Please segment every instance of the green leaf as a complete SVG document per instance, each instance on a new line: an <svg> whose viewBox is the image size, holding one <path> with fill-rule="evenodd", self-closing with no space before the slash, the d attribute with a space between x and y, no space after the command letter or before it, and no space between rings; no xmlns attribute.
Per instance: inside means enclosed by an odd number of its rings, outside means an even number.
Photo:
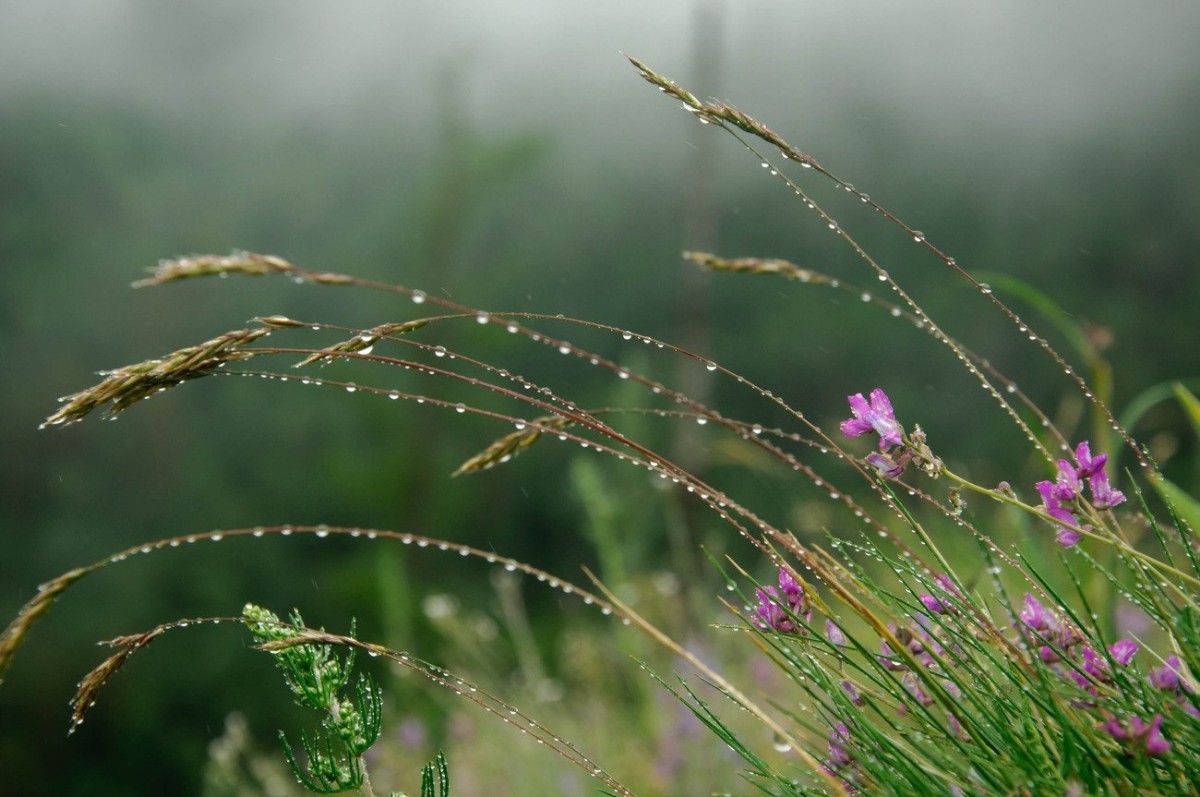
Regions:
<svg viewBox="0 0 1200 797"><path fill-rule="evenodd" d="M1192 426L1194 434L1200 439L1200 399L1180 382L1174 382L1172 386L1172 391L1182 406Z"/></svg>
<svg viewBox="0 0 1200 797"><path fill-rule="evenodd" d="M1172 509L1178 518L1194 531L1200 530L1200 502L1186 491L1168 480L1160 477L1151 477L1150 483L1163 499Z"/></svg>

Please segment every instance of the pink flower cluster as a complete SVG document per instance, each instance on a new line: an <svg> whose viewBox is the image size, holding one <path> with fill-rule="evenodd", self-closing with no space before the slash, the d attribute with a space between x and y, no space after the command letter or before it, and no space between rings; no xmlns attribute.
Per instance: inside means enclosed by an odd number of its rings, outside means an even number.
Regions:
<svg viewBox="0 0 1200 797"><path fill-rule="evenodd" d="M797 634L803 632L803 626L797 622L797 617L807 622L811 619L812 613L809 600L802 585L797 581L786 568L780 567L778 574L778 590L771 586L756 589L757 603L754 609L756 616L752 618L755 625L764 630L772 629L784 634Z"/></svg>
<svg viewBox="0 0 1200 797"><path fill-rule="evenodd" d="M1130 664L1140 647L1133 640L1120 640L1107 647L1107 657L1084 642L1080 634L1063 619L1047 609L1033 596L1025 595L1025 608L1018 616L1033 644L1041 643L1038 648L1040 658L1089 693L1091 698L1073 702L1078 708L1096 708L1097 684L1113 684L1112 665L1124 667ZM1171 750L1171 744L1162 734L1163 715L1156 714L1148 721L1134 714L1123 718L1102 709L1104 719L1098 723L1098 728L1123 744L1129 754L1143 753L1150 757L1161 757ZM1182 693L1192 688L1182 676L1182 664L1176 656L1169 656L1162 667L1151 669L1147 676L1149 683L1157 689L1176 693L1179 704L1193 717L1200 717L1200 713Z"/></svg>
<svg viewBox="0 0 1200 797"><path fill-rule="evenodd" d="M1056 541L1064 547L1073 547L1082 537L1080 528L1086 529L1077 518L1078 501L1083 497L1085 484L1090 488L1092 505L1098 509L1113 508L1126 500L1123 493L1111 487L1104 469L1107 458L1107 454L1091 455L1089 443L1083 440L1075 451L1075 466L1063 458L1058 461L1055 482L1041 481L1034 485L1042 498L1044 511L1059 522Z"/></svg>

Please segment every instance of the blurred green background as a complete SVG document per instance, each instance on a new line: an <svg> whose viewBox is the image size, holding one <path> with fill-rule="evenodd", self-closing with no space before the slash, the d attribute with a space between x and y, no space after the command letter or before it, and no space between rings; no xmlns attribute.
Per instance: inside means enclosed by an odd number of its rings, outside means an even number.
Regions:
<svg viewBox="0 0 1200 797"><path fill-rule="evenodd" d="M585 563L618 580L673 570L684 587L708 582L671 536L728 542L729 532L625 468L549 445L493 473L449 480L452 469L508 429L431 408L245 379L192 384L108 422L38 432L56 397L90 385L95 371L185 347L270 312L360 326L413 317L414 306L387 296L261 280L200 281L135 292L127 286L162 257L243 249L423 289L484 309L565 313L684 343L775 391L822 423L845 416L844 396L885 385L903 418L921 422L941 456L987 480L1012 479L1027 456L1021 438L943 348L848 295L769 279L698 275L678 258L683 248L787 259L869 287L874 280L858 259L728 137L699 125L638 78L620 53L634 55L697 93L728 99L870 194L973 271L1009 273L1050 294L1112 361L1116 409L1153 383L1197 376L1195 311L1200 301L1200 64L1194 40L1200 5L1103 2L1057 8L1034 2L807 3L690 1L579 3L16 2L0 2L0 328L3 344L0 612L9 618L44 580L123 547L172 534L282 522L352 524L430 533L508 554L572 578ZM82 584L36 629L0 689L0 771L15 795L200 794L208 747L239 708L264 748L288 711L284 689L236 631L206 628L159 642L114 679L81 732L67 740L67 700L77 679L104 654L92 643L183 615L234 614L249 599L341 631L355 615L363 635L441 661L462 653L428 595L452 595L466 618L502 614L501 586L459 559L354 542L238 541L128 562ZM935 318L1010 375L1069 426L1083 413L1057 370L936 260L846 196L797 174ZM640 430L783 522L840 523L799 485L737 467L718 437L647 421ZM546 349L471 325L448 326L421 339L462 346L515 372L553 380L583 406L641 401L613 377L553 360ZM730 415L779 424L762 402L619 339L547 324L547 330L703 394ZM1184 484L1194 484L1194 446L1175 407L1162 404L1136 429ZM531 588L523 612L545 645L548 674L570 684L563 618L593 619ZM500 618L506 633L488 664L498 690L523 664L513 619ZM449 740L418 685L385 684L407 700L389 719L422 715ZM373 372L379 384L434 391L410 374ZM1012 302L1078 362L1068 342L1016 297Z"/></svg>

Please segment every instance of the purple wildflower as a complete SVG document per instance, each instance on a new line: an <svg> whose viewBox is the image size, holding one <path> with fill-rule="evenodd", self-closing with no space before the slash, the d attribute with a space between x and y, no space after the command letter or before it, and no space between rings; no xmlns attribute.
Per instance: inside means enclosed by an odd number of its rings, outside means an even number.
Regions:
<svg viewBox="0 0 1200 797"><path fill-rule="evenodd" d="M1057 496L1056 485L1048 481L1036 482L1035 487L1042 497L1044 511L1058 521L1059 530L1055 540L1064 547L1070 547L1078 543L1082 536L1080 532L1067 526L1078 526L1078 521L1072 513L1061 504Z"/></svg>
<svg viewBox="0 0 1200 797"><path fill-rule="evenodd" d="M1128 723L1122 723L1113 715L1100 725L1100 729L1119 741L1126 742L1126 748L1132 751L1140 741L1147 756L1160 757L1168 753L1172 745L1161 735L1162 714L1156 714L1149 723L1137 716L1130 717Z"/></svg>
<svg viewBox="0 0 1200 797"><path fill-rule="evenodd" d="M890 479L895 479L902 473L906 465L912 457L912 452L905 448L898 457L886 452L874 452L866 456L866 461L880 476Z"/></svg>
<svg viewBox="0 0 1200 797"><path fill-rule="evenodd" d="M1083 483L1080 475L1072 465L1067 460L1063 459L1057 462L1056 480L1051 490L1053 496L1059 501L1068 503L1077 499L1082 493Z"/></svg>
<svg viewBox="0 0 1200 797"><path fill-rule="evenodd" d="M1120 640L1109 646L1108 650L1114 661L1121 666L1127 666L1137 652L1139 648L1138 644L1131 640Z"/></svg>
<svg viewBox="0 0 1200 797"><path fill-rule="evenodd" d="M1031 594L1026 594L1024 599L1025 607L1020 613L1019 618L1026 626L1035 631L1044 631L1049 629L1051 623L1054 619L1053 615Z"/></svg>
<svg viewBox="0 0 1200 797"><path fill-rule="evenodd" d="M921 594L918 599L927 610L935 614L944 614L947 610L947 606L940 600L936 597L930 594Z"/></svg>
<svg viewBox="0 0 1200 797"><path fill-rule="evenodd" d="M1148 680L1155 688L1166 691L1191 691L1190 684L1182 677L1183 669L1182 661L1176 655L1172 654L1165 659L1163 666L1151 669L1148 674Z"/></svg>
<svg viewBox="0 0 1200 797"><path fill-rule="evenodd" d="M1082 496L1085 482L1090 487L1093 505L1098 509L1109 509L1122 503L1127 499L1122 492L1111 487L1104 469L1108 456L1104 454L1092 456L1089 443L1083 440L1075 450L1075 466L1064 459L1058 460L1054 482L1043 481L1034 484L1042 498L1044 511L1056 520L1059 529L1056 540L1066 548L1077 544L1083 535L1068 526L1081 526L1074 513L1075 504Z"/></svg>
<svg viewBox="0 0 1200 797"><path fill-rule="evenodd" d="M1107 460L1107 454L1101 454L1092 458L1088 441L1082 441L1078 446L1075 453L1076 462L1078 466L1075 473L1078 479L1088 478L1097 473L1101 473Z"/></svg>
<svg viewBox="0 0 1200 797"><path fill-rule="evenodd" d="M902 429L896 418L889 398L881 388L876 388L870 393L870 402L860 393L847 397L854 417L841 422L840 429L846 437L857 437L872 431L876 432L880 437L880 449L885 452L892 447L902 444Z"/></svg>
<svg viewBox="0 0 1200 797"><path fill-rule="evenodd" d="M1099 471L1091 476L1089 482L1095 507L1099 509L1105 509L1114 507L1124 502L1126 498L1122 492L1111 487L1104 471Z"/></svg>
<svg viewBox="0 0 1200 797"><path fill-rule="evenodd" d="M856 687L849 680L842 680L841 686L848 696L853 705L860 706L864 705L864 701Z"/></svg>
<svg viewBox="0 0 1200 797"><path fill-rule="evenodd" d="M1070 653L1082 640L1074 628L1047 609L1033 595L1025 594L1025 608L1019 613L1019 619L1032 633L1032 641L1043 643L1039 647L1039 655L1043 662L1050 664L1060 661L1063 653Z"/></svg>
<svg viewBox="0 0 1200 797"><path fill-rule="evenodd" d="M846 646L848 641L842 629L835 625L832 621L827 619L824 626L825 634L830 643L837 646Z"/></svg>
<svg viewBox="0 0 1200 797"><path fill-rule="evenodd" d="M780 567L778 575L779 588L768 586L756 589L757 603L754 609L757 617L752 619L756 625L764 630L773 629L781 633L793 634L802 633L803 627L794 619L800 617L806 622L810 620L812 614L808 599L803 587L786 568Z"/></svg>
<svg viewBox="0 0 1200 797"><path fill-rule="evenodd" d="M802 613L806 603L806 599L803 587L786 568L780 567L778 574L778 582L780 590L787 600L788 607L797 613Z"/></svg>
<svg viewBox="0 0 1200 797"><path fill-rule="evenodd" d="M1103 679L1107 678L1109 669L1107 660L1095 651L1092 647L1085 645L1082 649L1083 669L1086 673L1098 679ZM1073 676L1078 674L1073 671Z"/></svg>
<svg viewBox="0 0 1200 797"><path fill-rule="evenodd" d="M851 739L848 727L842 722L835 723L828 736L828 748L830 757L827 763L827 767L834 772L847 768L855 762L855 758L850 748Z"/></svg>
<svg viewBox="0 0 1200 797"><path fill-rule="evenodd" d="M1091 455L1089 443L1083 440L1078 446L1075 453L1077 467L1072 470L1075 481L1087 480L1092 492L1092 501L1096 508L1101 509L1111 508L1123 503L1126 499L1123 493L1111 487L1104 469L1107 459L1107 454L1100 454L1094 457ZM1060 461L1060 472L1065 463Z"/></svg>
<svg viewBox="0 0 1200 797"><path fill-rule="evenodd" d="M762 588L756 588L755 593L758 601L755 610L757 616L754 620L755 624L764 630L773 629L782 633L796 633L798 629L795 623L784 608L781 602L777 588L770 586Z"/></svg>
<svg viewBox="0 0 1200 797"><path fill-rule="evenodd" d="M881 650L881 654L877 659L880 664L886 669L890 671L899 671L907 669L905 663L898 659L894 651L886 640L882 640L880 644Z"/></svg>
<svg viewBox="0 0 1200 797"><path fill-rule="evenodd" d="M1153 718L1148 728L1145 728L1145 745L1147 754L1152 757L1159 757L1166 754L1170 749L1171 745L1161 734L1161 726L1163 719L1162 714L1156 714ZM1140 721L1135 716L1134 721Z"/></svg>
<svg viewBox="0 0 1200 797"><path fill-rule="evenodd" d="M952 611L951 597L959 597L958 590L948 576L944 574L936 574L933 579L936 585L945 593L945 597L940 597L930 594L918 594L918 599L927 610L934 614L943 614Z"/></svg>

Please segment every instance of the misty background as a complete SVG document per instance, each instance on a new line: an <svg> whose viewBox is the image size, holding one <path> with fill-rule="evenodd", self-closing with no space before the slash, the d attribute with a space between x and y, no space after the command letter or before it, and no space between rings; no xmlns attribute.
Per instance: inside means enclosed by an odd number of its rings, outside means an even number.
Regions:
<svg viewBox="0 0 1200 797"><path fill-rule="evenodd" d="M564 473L571 456L550 446L490 475L449 480L451 470L507 429L425 408L248 380L209 380L184 387L108 422L38 432L55 399L94 383L96 370L157 356L273 313L361 326L411 317L415 309L390 297L260 280L197 281L133 292L128 285L162 257L243 249L277 254L301 265L419 287L483 309L566 313L681 342L774 390L823 423L839 419L846 395L885 384L897 403L978 473L1005 479L1004 463L1021 461L1022 441L944 350L838 293L760 278L698 274L678 257L682 249L786 259L868 287L874 277L732 138L702 126L640 79L621 54L634 56L701 96L716 96L753 115L916 228L971 271L1011 274L1047 293L1099 342L1113 367L1116 410L1154 383L1194 377L1200 231L1200 5L1189 3L716 2L171 3L167 2L0 2L0 325L4 388L0 393L0 610L11 617L40 582L126 546L173 534L283 522L349 524L425 532L513 555L572 578L597 555L578 531L584 509ZM104 654L92 643L183 615L234 614L250 599L340 630L354 614L364 636L435 658L440 640L422 621L419 596L438 589L486 604L490 585L459 578L459 562L349 545L279 540L164 554L116 567L73 591L33 634L0 688L0 771L25 794L197 793L207 748L231 710L244 707L267 747L280 719L249 707L274 678L228 629L163 640L115 678L80 734L65 738L72 685ZM797 176L936 318L1011 375L1043 406L1072 416L1061 374L942 264L843 195L805 173ZM1196 453L1177 412L1164 405L1137 429L1188 482ZM555 375L545 351L494 336L477 344L517 372ZM619 401L617 380L583 370L571 377L582 406ZM728 383L692 382L732 415L743 405ZM672 441L688 456L722 466L705 441ZM1012 302L1071 357L1068 342L1017 298ZM779 488L763 499L785 516L796 499ZM619 360L620 342L596 336L585 343ZM670 380L671 360L630 360ZM447 345L481 338L447 327ZM530 611L552 628L553 606Z"/></svg>

